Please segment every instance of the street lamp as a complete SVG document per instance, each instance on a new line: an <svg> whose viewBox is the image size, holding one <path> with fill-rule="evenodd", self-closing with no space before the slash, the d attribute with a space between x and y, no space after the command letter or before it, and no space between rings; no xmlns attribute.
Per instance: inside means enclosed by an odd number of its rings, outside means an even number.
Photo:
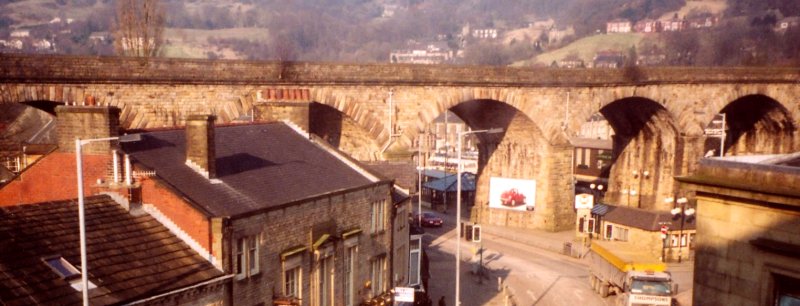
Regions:
<svg viewBox="0 0 800 306"><path fill-rule="evenodd" d="M592 183L591 185L590 183L590 190L591 188L594 201L593 199L593 201L595 205L598 201L597 199L602 192L602 191L604 188L605 187L601 184L596 184Z"/></svg>
<svg viewBox="0 0 800 306"><path fill-rule="evenodd" d="M682 259L683 230L684 224L686 219L691 217L695 214L695 209L691 208L685 208L688 201L685 197L681 198L677 199L676 203L681 206L677 206L670 211L673 216L673 219L680 217L681 221L680 232L679 230L678 247L679 248L678 255L678 262L681 263ZM669 198L664 200L667 201L671 202L673 198ZM688 245L688 238L687 243Z"/></svg>
<svg viewBox="0 0 800 306"><path fill-rule="evenodd" d="M455 301L454 305L459 306L460 304L460 265L461 231L461 196L462 188L461 184L462 176L462 140L464 136L471 134L484 133L491 134L504 132L502 128L492 128L494 129L477 130L461 132L458 133L458 139L457 144L458 150L457 181L457 210L456 227L458 232L457 239L456 262L456 280Z"/></svg>
<svg viewBox="0 0 800 306"><path fill-rule="evenodd" d="M133 134L114 137L91 139L84 139L76 138L75 142L76 148L77 179L79 210L80 253L81 259L81 281L83 300L83 306L89 306L88 289L87 261L86 248L85 213L84 193L83 182L82 157L82 146L93 142L106 141L133 142L141 140L141 134Z"/></svg>
<svg viewBox="0 0 800 306"><path fill-rule="evenodd" d="M635 189L623 189L621 192L626 195L627 195L626 206L630 206L630 197L631 195L636 196L637 192Z"/></svg>

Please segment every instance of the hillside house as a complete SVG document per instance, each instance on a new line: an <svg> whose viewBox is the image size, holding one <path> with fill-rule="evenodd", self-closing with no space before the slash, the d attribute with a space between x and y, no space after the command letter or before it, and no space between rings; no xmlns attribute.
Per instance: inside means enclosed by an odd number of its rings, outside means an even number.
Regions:
<svg viewBox="0 0 800 306"><path fill-rule="evenodd" d="M391 51L390 58L391 63L431 64L440 64L448 62L453 59L453 51L449 48L445 42L434 42L424 45L418 45L409 49Z"/></svg>
<svg viewBox="0 0 800 306"><path fill-rule="evenodd" d="M498 30L495 28L487 28L485 29L474 29L472 32L472 37L482 39L494 39L498 37Z"/></svg>
<svg viewBox="0 0 800 306"><path fill-rule="evenodd" d="M92 32L89 37L89 40L95 42L104 42L110 40L110 35L109 33L104 31L99 31L101 32Z"/></svg>
<svg viewBox="0 0 800 306"><path fill-rule="evenodd" d="M666 60L666 54L654 51L652 52L643 53L637 55L636 64L638 66L656 66L663 65Z"/></svg>
<svg viewBox="0 0 800 306"><path fill-rule="evenodd" d="M661 26L659 21L651 19L644 19L637 22L634 27L634 32L645 33L653 33L661 31Z"/></svg>
<svg viewBox="0 0 800 306"><path fill-rule="evenodd" d="M621 19L617 19L607 22L607 26L606 33L630 33L632 30L632 26L630 21L629 20Z"/></svg>
<svg viewBox="0 0 800 306"><path fill-rule="evenodd" d="M585 66L584 61L576 55L569 55L559 61L559 67L564 68L584 68Z"/></svg>
<svg viewBox="0 0 800 306"><path fill-rule="evenodd" d="M693 29L697 29L710 28L715 27L719 22L719 16L706 16L708 17L703 17L691 18L687 19L688 27Z"/></svg>
<svg viewBox="0 0 800 306"><path fill-rule="evenodd" d="M667 32L677 32L685 30L687 25L686 21L682 19L678 18L672 18L674 19L662 20L660 22L662 31Z"/></svg>
<svg viewBox="0 0 800 306"><path fill-rule="evenodd" d="M791 28L797 27L800 26L800 16L791 16L793 17L788 17L784 18L777 22L775 30L779 32L784 32Z"/></svg>
<svg viewBox="0 0 800 306"><path fill-rule="evenodd" d="M30 37L30 30L26 29L19 29L11 31L10 36L10 37L15 38L23 38Z"/></svg>
<svg viewBox="0 0 800 306"><path fill-rule="evenodd" d="M614 51L602 51L597 53L593 59L593 68L617 68L621 67L624 61L625 57L620 52Z"/></svg>

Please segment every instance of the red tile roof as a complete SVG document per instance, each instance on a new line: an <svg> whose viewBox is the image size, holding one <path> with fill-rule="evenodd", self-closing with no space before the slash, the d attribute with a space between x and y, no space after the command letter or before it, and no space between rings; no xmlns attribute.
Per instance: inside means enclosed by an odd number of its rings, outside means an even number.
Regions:
<svg viewBox="0 0 800 306"><path fill-rule="evenodd" d="M149 215L133 216L106 195L86 197L87 249L89 280L98 286L90 291L91 305L104 305L131 302L202 282L222 276L220 272L162 225ZM60 305L81 304L81 292L74 289L41 259L52 256L61 256L79 270L80 263L77 200L70 200L0 208L0 305Z"/></svg>

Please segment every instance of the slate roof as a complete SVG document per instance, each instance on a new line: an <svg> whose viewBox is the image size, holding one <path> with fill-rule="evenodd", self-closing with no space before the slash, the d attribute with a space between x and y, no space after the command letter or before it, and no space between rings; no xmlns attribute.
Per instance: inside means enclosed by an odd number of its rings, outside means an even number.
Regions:
<svg viewBox="0 0 800 306"><path fill-rule="evenodd" d="M603 220L609 222L641 229L649 231L659 231L662 223L670 223L671 230L677 230L680 226L681 218L674 218L669 211L653 211L636 208L621 206L617 206L605 204L597 204L592 208L592 213L603 216ZM690 230L695 229L695 225L694 218L687 218L683 227L684 230Z"/></svg>
<svg viewBox="0 0 800 306"><path fill-rule="evenodd" d="M216 217L239 215L333 192L361 187L374 183L371 179L347 164L322 147L283 123L266 123L245 125L219 126L215 127L216 162L217 178L222 182L215 184L185 165L185 130L177 130L146 132L138 142L125 143L124 149L136 163L156 171L157 178L168 184L201 207L209 214Z"/></svg>
<svg viewBox="0 0 800 306"><path fill-rule="evenodd" d="M443 178L425 183L423 187L440 191L456 192L458 187L457 182L457 174L452 174ZM476 175L468 172L463 172L462 174L461 185L462 191L476 191Z"/></svg>
<svg viewBox="0 0 800 306"><path fill-rule="evenodd" d="M86 197L87 251L89 280L98 287L89 291L92 305L103 305L130 302L223 276L220 272L162 225L149 215L133 216L106 195ZM44 262L43 257L61 256L80 271L80 261L77 200L69 200L4 207L0 208L0 305L73 305L81 303L81 292L74 289Z"/></svg>
<svg viewBox="0 0 800 306"><path fill-rule="evenodd" d="M399 162L391 161L373 161L371 162L365 162L365 165L370 168L374 172L376 172L389 179L393 179L396 185L408 190L417 190L416 182L418 174L415 166L410 162L403 161Z"/></svg>
<svg viewBox="0 0 800 306"><path fill-rule="evenodd" d="M423 172L423 176L438 178L443 178L449 175L452 175L442 170L434 169L424 169Z"/></svg>

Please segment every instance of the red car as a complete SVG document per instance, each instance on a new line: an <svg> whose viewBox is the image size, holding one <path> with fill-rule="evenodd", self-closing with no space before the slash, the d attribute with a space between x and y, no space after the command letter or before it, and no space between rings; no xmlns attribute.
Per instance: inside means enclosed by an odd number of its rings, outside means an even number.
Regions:
<svg viewBox="0 0 800 306"><path fill-rule="evenodd" d="M435 214L426 212L422 214L422 220L421 218L422 224L420 224L424 227L441 227L443 224L443 220ZM419 215L416 215L413 220L415 223L419 221Z"/></svg>
<svg viewBox="0 0 800 306"><path fill-rule="evenodd" d="M518 206L525 205L525 196L519 192L515 187L511 189L506 191L501 194L500 198L501 204L505 206L514 207Z"/></svg>

